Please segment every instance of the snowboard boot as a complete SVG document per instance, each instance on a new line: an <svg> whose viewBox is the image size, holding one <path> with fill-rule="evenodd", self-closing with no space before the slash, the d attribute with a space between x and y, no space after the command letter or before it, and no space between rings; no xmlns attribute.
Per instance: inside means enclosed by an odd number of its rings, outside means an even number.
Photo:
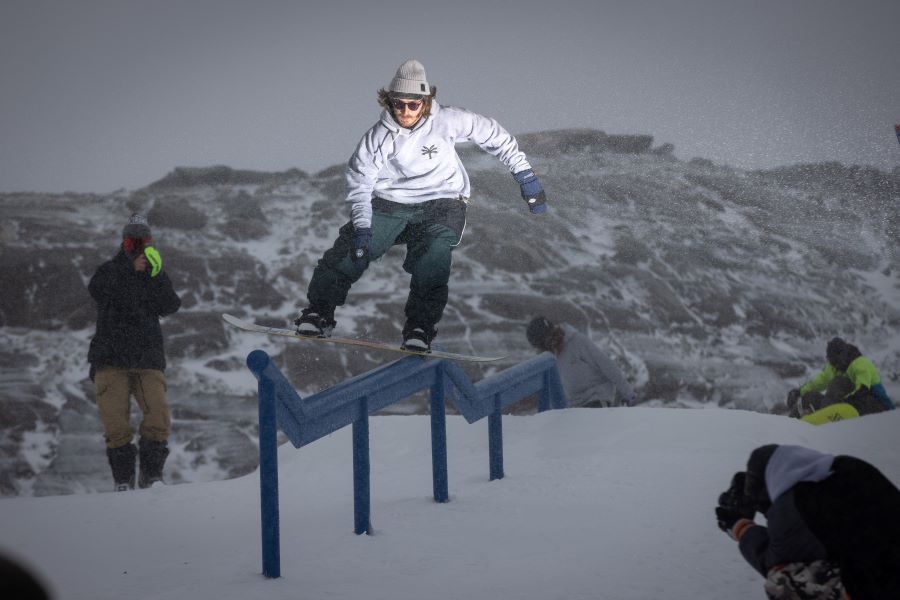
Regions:
<svg viewBox="0 0 900 600"><path fill-rule="evenodd" d="M107 455L112 472L114 481L115 491L126 491L134 488L135 484L135 467L137 451L134 444L128 444L115 448L107 448Z"/></svg>
<svg viewBox="0 0 900 600"><path fill-rule="evenodd" d="M150 487L157 482L163 482L163 467L169 452L168 446L166 441L154 441L146 440L142 438L139 443L140 451L140 463L138 483L139 488L144 489Z"/></svg>
<svg viewBox="0 0 900 600"><path fill-rule="evenodd" d="M297 334L303 336L325 338L330 337L336 323L332 317L313 307L310 307L302 310L300 315L294 322Z"/></svg>
<svg viewBox="0 0 900 600"><path fill-rule="evenodd" d="M432 327L422 326L407 322L402 332L403 337L403 341L401 345L402 349L416 352L429 353L431 350L431 342L437 334L437 330Z"/></svg>
<svg viewBox="0 0 900 600"><path fill-rule="evenodd" d="M800 419L800 388L795 388L788 392L787 398L784 402L784 404L787 408L787 415L793 419Z"/></svg>

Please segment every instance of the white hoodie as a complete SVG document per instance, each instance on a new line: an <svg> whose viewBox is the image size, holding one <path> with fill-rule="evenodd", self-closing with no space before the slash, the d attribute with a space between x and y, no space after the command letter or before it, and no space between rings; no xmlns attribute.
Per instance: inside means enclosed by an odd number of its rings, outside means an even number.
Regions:
<svg viewBox="0 0 900 600"><path fill-rule="evenodd" d="M501 161L514 174L531 168L525 154L519 150L516 139L494 120L461 108L439 106L437 102L432 102L431 114L410 129L399 126L388 111L384 111L379 120L363 137L349 161L346 176L351 217L355 227L371 227L371 201L374 196L402 204L415 204L440 198L470 197L470 185L468 176L455 148L456 143L472 142Z"/></svg>

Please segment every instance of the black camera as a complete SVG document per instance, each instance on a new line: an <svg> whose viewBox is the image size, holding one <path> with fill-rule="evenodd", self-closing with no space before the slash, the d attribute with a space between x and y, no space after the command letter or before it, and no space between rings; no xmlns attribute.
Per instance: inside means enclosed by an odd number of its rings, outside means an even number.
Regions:
<svg viewBox="0 0 900 600"><path fill-rule="evenodd" d="M718 502L720 506L739 515L743 518L752 519L756 512L755 504L752 499L748 498L745 493L746 472L738 472L733 476L731 484L729 488L719 496Z"/></svg>

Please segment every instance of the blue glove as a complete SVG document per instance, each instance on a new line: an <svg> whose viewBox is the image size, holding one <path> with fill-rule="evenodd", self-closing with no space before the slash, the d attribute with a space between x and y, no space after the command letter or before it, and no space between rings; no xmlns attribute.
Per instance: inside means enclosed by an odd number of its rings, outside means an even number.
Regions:
<svg viewBox="0 0 900 600"><path fill-rule="evenodd" d="M369 263L373 236L372 227L356 228L352 235L350 245L350 258L354 266L360 270L366 269Z"/></svg>
<svg viewBox="0 0 900 600"><path fill-rule="evenodd" d="M532 214L543 214L546 210L546 203L544 191L533 170L526 170L514 174L513 177L520 186L522 198L525 200Z"/></svg>

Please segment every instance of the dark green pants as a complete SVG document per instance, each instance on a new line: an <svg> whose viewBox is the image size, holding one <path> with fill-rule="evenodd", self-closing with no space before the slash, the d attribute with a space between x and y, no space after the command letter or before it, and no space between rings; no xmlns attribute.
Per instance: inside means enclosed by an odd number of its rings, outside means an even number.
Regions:
<svg viewBox="0 0 900 600"><path fill-rule="evenodd" d="M440 199L413 205L400 204L377 198L373 200L372 230L373 238L370 261L378 260L392 245L405 244L408 250L402 268L411 275L409 296L405 308L406 324L432 330L441 317L448 298L448 284L452 261L452 250L460 241L465 224L466 203L460 199ZM308 303L322 315L333 318L334 308L344 304L352 284L358 280L364 271L354 267L349 257L350 241L354 228L351 222L340 228L339 235L334 244L319 260L308 289Z"/></svg>

